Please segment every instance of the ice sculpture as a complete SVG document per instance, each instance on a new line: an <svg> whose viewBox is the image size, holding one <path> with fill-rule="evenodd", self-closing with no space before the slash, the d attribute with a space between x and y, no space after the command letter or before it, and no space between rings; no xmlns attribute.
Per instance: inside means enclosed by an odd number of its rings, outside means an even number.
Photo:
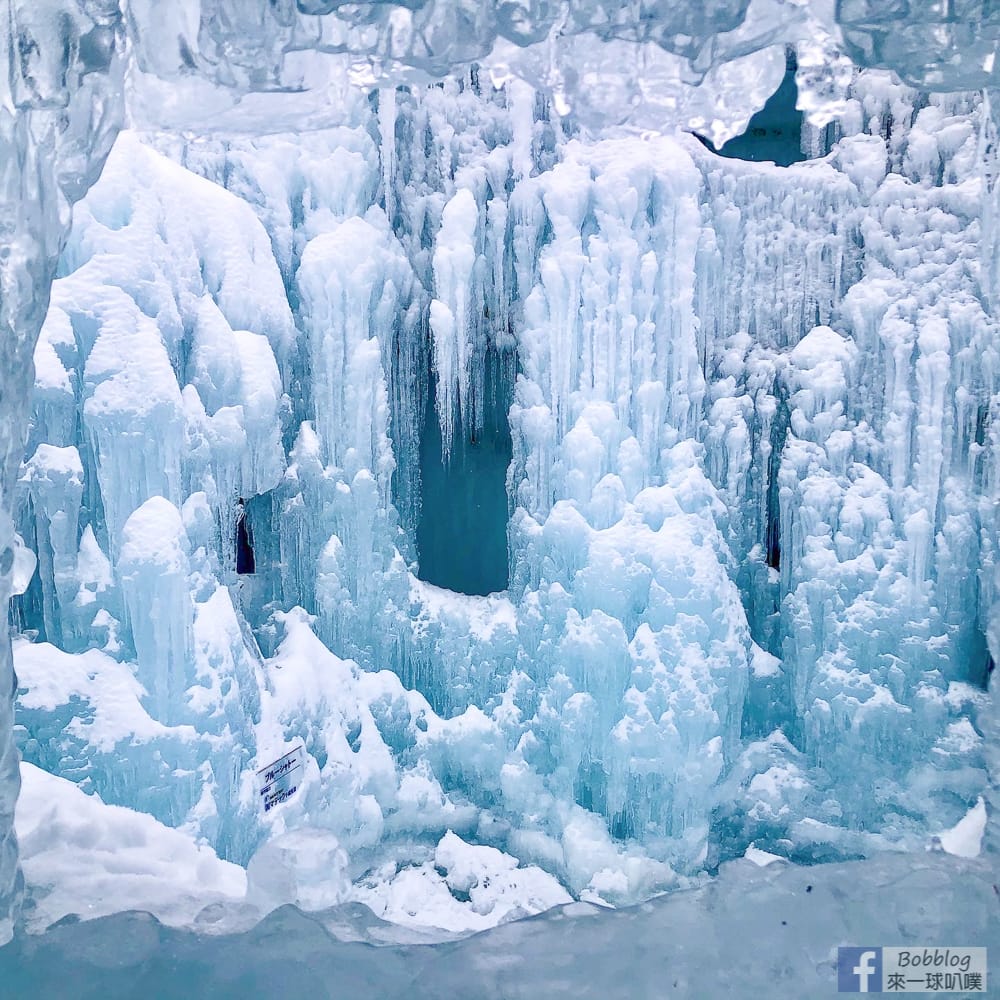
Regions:
<svg viewBox="0 0 1000 1000"><path fill-rule="evenodd" d="M367 896L390 912L415 878L498 915L508 904L473 892L476 869L524 890L536 908L571 893L609 903L633 900L757 844L803 861L922 846L930 832L954 826L983 794L995 740L984 686L998 649L996 519L995 135L988 96L956 92L995 84L992 23L878 11L870 4L791 6L766 0L718 4L711 19L695 4L378 4L155 4L28 4L7 10L4 208L12 251L1 262L0 336L7 360L0 421L2 598L25 569L14 527L39 557L14 606L17 626L45 642L17 641L24 756L205 840L244 865L262 843L289 878L254 890L273 902ZM419 578L419 524L433 514L420 464L449 461L498 409L509 407L509 588L487 597L449 593ZM786 169L720 160L677 129L694 129L719 145L744 127L786 73L785 42L794 46L808 162ZM19 888L10 816L17 785L9 701L0 701L0 906L11 913ZM274 815L256 812L253 768L298 740L309 756L301 793ZM254 533L256 574L239 580L234 557L238 505ZM340 875L325 890L307 856L315 847ZM124 32L130 33L126 134L123 103Z"/></svg>

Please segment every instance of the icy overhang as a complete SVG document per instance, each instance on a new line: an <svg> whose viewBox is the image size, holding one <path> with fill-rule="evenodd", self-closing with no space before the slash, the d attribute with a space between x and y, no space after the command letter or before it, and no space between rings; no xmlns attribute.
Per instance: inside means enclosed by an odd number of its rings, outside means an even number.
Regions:
<svg viewBox="0 0 1000 1000"><path fill-rule="evenodd" d="M99 132L116 113L123 86L119 75L125 66L126 119L134 126L215 132L220 129L258 133L322 127L343 118L344 104L357 100L364 88L428 82L477 65L495 83L518 78L552 97L555 110L590 128L613 126L644 130L693 129L719 145L740 132L782 81L786 45L797 49L799 106L817 126L836 115L854 66L886 68L917 88L940 91L992 88L1000 79L996 53L1000 32L1000 11L980 0L898 3L870 0L614 0L428 0L341 2L334 0L176 0L15 0L1 14L13 43L5 49L0 99L9 112L52 111L83 103L69 127ZM93 92L94 100L79 102L80 91ZM107 89L94 80L111 77Z"/></svg>
<svg viewBox="0 0 1000 1000"><path fill-rule="evenodd" d="M740 132L782 81L785 45L797 47L799 106L819 125L835 115L854 65L889 69L918 88L947 91L996 86L1000 72L995 56L1000 32L1000 11L973 0L894 4L879 0L615 0L409 0L401 3L280 0L253 5L234 0L181 0L167 5L155 0L132 0L125 8L136 66L130 77L129 104L134 123L158 127L209 128L221 124L249 131L316 126L338 115L354 84L372 87L436 79L478 63L498 82L516 77L553 96L556 109L591 127L614 126L660 130L682 127L698 131L718 145Z"/></svg>

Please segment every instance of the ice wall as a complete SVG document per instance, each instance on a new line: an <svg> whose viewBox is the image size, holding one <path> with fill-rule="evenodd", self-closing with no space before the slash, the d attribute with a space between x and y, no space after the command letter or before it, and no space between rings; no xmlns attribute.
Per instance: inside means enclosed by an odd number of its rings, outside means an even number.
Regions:
<svg viewBox="0 0 1000 1000"><path fill-rule="evenodd" d="M436 773L447 789L501 815L513 844L530 816L536 851L564 855L568 809L594 808L624 837L675 836L674 847L658 849L685 865L703 854L712 804L698 789L711 787L733 754L752 646L715 519L721 508L685 439L693 435L703 394L691 303L701 175L676 143L602 146L594 158L582 144L557 154L558 128L545 120L529 126L528 150L542 168L559 154L568 161L550 174L515 187L519 138L508 121L505 95L479 91L472 81L395 99L396 134L406 137L393 157L397 238L388 234L379 208L311 240L302 253L294 284L305 328L350 339L306 347L304 423L295 440L289 469L257 534L275 536L282 569L274 595L286 606L299 602L318 614L317 628L332 648L371 668L390 666L445 716L460 714L440 738L449 748ZM491 353L517 359L524 372L513 414L511 592L485 603L442 593L416 580L407 477L388 489L393 468L414 468L426 368L433 366L442 441L475 432L484 401L483 360ZM257 164L239 141L230 148L196 143L183 152L186 164L222 180L231 174L219 159L261 174L272 154L257 141ZM596 215L607 250L591 261L582 256L582 230ZM281 215L259 183L239 179L233 187L250 188L263 220ZM469 726L492 748L480 762L462 759ZM688 163L687 171L660 188L657 162ZM381 343L424 343L422 358L376 346ZM690 674L671 679L663 660L689 662ZM574 284L561 283L568 258L580 265ZM348 250L362 241L373 250L363 265ZM577 302L582 293L592 305L580 329ZM704 634L683 636L687 620L704 624ZM358 411L367 414L363 439L352 428ZM387 426L385 399L402 398ZM394 324L412 313L411 328L401 337ZM624 333L606 308L619 301ZM380 313L387 294L393 295L389 322ZM560 343L545 336L547 326L558 326ZM582 352L589 367L575 370Z"/></svg>
<svg viewBox="0 0 1000 1000"><path fill-rule="evenodd" d="M130 4L134 73L129 77L128 99L135 120L149 125L195 127L209 120L249 133L330 125L330 114L364 106L352 84L423 78L480 59L495 80L518 76L536 85L559 113L570 111L588 125L621 120L634 126L689 125L721 141L744 123L777 83L781 41L798 43L800 98L816 126L854 116L847 133L866 129L889 140L886 163L891 168L885 183L879 175L877 143L849 143L838 166L866 204L875 230L846 229L851 238L842 247L836 237L804 257L806 273L856 279L850 243L862 238L871 251L864 267L864 292L837 312L823 281L805 282L813 290L800 298L797 280L764 285L779 291L775 309L806 309L810 322L830 325L859 348L855 357L866 360L866 336L894 388L884 413L871 424L849 391L855 377L849 343L843 352L843 375L816 366L805 350L792 362L748 348L739 335L773 330L746 299L735 313L749 321L720 332L735 339L725 359L715 362L739 389L718 391L728 462L732 458L733 478L711 470L717 453L703 433L715 433L710 424L693 434L705 446L709 487L694 487L695 501L679 521L690 528L714 505L713 495L739 497L739 473L742 461L747 475L767 487L747 493L765 531L726 524L726 516L711 518L739 567L733 574L749 612L750 632L758 643L793 661L806 650L823 650L821 682L798 674L786 695L797 714L827 703L821 683L838 676L836 629L804 637L796 608L828 606L827 596L811 593L809 579L796 580L789 555L826 550L833 606L857 609L851 620L867 623L853 566L858 535L836 531L827 516L857 527L869 556L880 574L888 546L891 578L872 583L889 589L894 601L904 580L912 591L904 596L908 621L925 608L929 631L915 633L908 640L938 650L939 659L969 654L968 676L949 677L947 669L921 681L915 689L895 689L891 651L875 650L887 673L860 681L881 706L878 718L897 711L879 691L887 691L898 706L913 695L934 717L923 735L930 740L955 710L961 712L962 691L941 686L963 682L985 664L984 631L996 656L995 625L991 610L996 589L990 508L996 460L990 460L990 398L995 393L988 327L978 319L975 265L961 247L977 243L980 212L974 187L981 178L990 196L982 215L986 300L992 295L990 247L996 244L990 172L970 166L970 149L988 150L986 139L976 146L967 134L968 123L987 135L989 125L949 105L920 108L907 95L847 94L849 68L844 51L860 64L893 68L911 83L941 91L993 85L995 29L974 14L953 17L950 10L889 13L861 3L838 7L835 25L825 4L821 10L766 2L730 4L709 18L687 4L662 4L639 18L631 8L575 3L563 8L428 3L415 10L376 3L341 9L326 4L272 4L251 19L226 3L173 6L169 11L147 3ZM100 643L114 656L134 640L126 615L135 618L114 581L120 531L144 498L156 491L180 511L192 557L202 550L207 563L190 571L195 605L207 603L225 572L210 560L213 543L225 553L226 508L234 486L249 493L268 489L286 456L292 457L290 434L297 431L310 406L306 393L291 392L292 400L284 412L281 393L302 383L303 357L284 365L267 320L251 333L245 317L227 314L215 269L220 264L205 257L205 274L183 274L184 288L170 288L163 302L141 300L145 289L80 288L73 306L85 320L50 314L51 333L40 347L40 422L52 421L50 432L35 438L25 484L43 573L37 578L41 593L24 595L50 637L71 645L92 643L94 627L102 628ZM475 238L516 246L513 234L508 242L507 201L528 239L549 226L572 254L577 237L572 232L578 222L580 245L590 247L591 235L629 251L649 238L627 204L608 208L597 191L602 217L580 216L572 205L544 205L544 227L533 230L538 190L513 196L503 155L454 183L460 159L461 129L433 152L451 151L415 181L399 156L383 156L380 163L362 153L359 209L335 208L342 216L364 214L382 185L380 201L391 235L386 237L390 259L401 260L392 240L398 243L427 298L415 295L416 310L438 303L436 358L461 393L468 361L497 332L466 326L454 317L467 279L472 290L510 288L541 315L563 323L553 359L535 345L534 373L527 373L519 413L537 412L538 427L524 425L524 434L537 433L518 461L528 484L528 517L543 528L541 551L550 593L572 568L555 562L561 545L551 543L562 530L573 543L610 551L621 543L608 535L594 541L589 532L609 530L632 515L636 494L624 473L641 463L629 459L636 444L650 443L639 418L643 407L657 407L654 391L636 404L614 398L614 362L604 371L584 358L583 369L601 392L574 413L577 372L564 353L581 333L591 336L601 323L591 319L587 332L571 325L565 305L576 292L557 288L553 276L517 275L522 284L505 285L516 274L515 257L490 279L450 267L434 242L444 207L456 198L449 228L457 247L469 237L467 195L470 190L478 206ZM5 467L0 481L0 568L6 597L20 548L13 540L10 519L17 462L22 458L32 354L68 221L68 208L93 183L122 118L123 25L116 4L15 4L4 13L8 45L4 110L1 111L7 166L3 191L4 230L15 250L3 259L0 337L7 373L0 416L0 451ZM396 368L385 369L386 342L369 349L359 388L376 404L382 390L395 417L389 424L399 481L410 484L385 506L376 498L388 496L386 452L379 442L369 443L368 477L352 472L350 500L356 512L378 509L384 520L372 537L351 539L348 560L366 553L367 565L385 581L372 588L369 581L346 578L337 551L330 552L327 573L330 595L345 584L359 620L374 633L396 637L392 662L409 684L419 683L441 697L442 711L500 696L490 689L499 673L469 670L469 664L514 657L523 646L503 602L465 607L409 582L407 535L419 508L412 451L404 435L415 433ZM510 114L513 178L548 169L556 158L562 128L555 119L533 135L523 89ZM740 197L723 203L711 229L737 223L738 239L721 241L736 262L753 208L796 214L799 199L766 180L749 179L745 204ZM0 718L5 778L0 788L0 898L4 906L15 897L14 849L7 822L16 787L9 719ZM301 217L293 214L264 219L292 305L297 309L296 273L303 249ZM907 305L903 315L881 315L875 301L881 293L895 300L891 276L911 276L911 264L930 261L917 281L926 291L944 289L946 305L919 301ZM622 279L594 258L579 262L589 286L629 293L642 287L642 273ZM545 482L545 448L558 449L585 463L572 482ZM776 471L752 466L740 436L754 442L768 441L769 454L780 453L790 432L794 446ZM155 458L114 432L134 418L157 431L152 437ZM371 648L363 630L346 629L337 616L345 602L335 597L321 626L329 635L350 633L361 649ZM435 640L411 644L409 626L398 633L385 629L412 616L406 595L415 595L417 618ZM704 310L694 328L707 401L712 397ZM968 576L959 572L962 562L980 557L978 598L983 611L972 621ZM379 128L373 133L406 139L406 115L397 123L390 100L383 101ZM686 434L684 409L698 402L698 379L690 377L669 425ZM797 527L788 505L795 490L808 483L814 499L801 505L813 520ZM774 664L741 639L757 678L775 678ZM529 609L543 578L515 584L513 593ZM631 577L620 587L634 624L647 612L633 598ZM976 744L959 725L935 752ZM690 365L684 333L670 359L673 375ZM198 461L178 469L179 426ZM864 468L858 489L845 485L845 456ZM295 468L309 466L316 448L302 433ZM90 367L72 376L70 359L78 338ZM729 558L710 532L696 544L712 551L722 567ZM308 601L312 575L281 585ZM403 189L412 182L416 214L402 221ZM170 351L193 345L194 329L201 359L188 371L189 359ZM592 177L568 185L573 190L600 186L596 162L585 165ZM803 474L802 462L817 460L835 482ZM87 249L67 257L68 270L102 256ZM152 371L149 398L139 398L135 372ZM74 409L85 399L86 437L72 427ZM941 220L954 245L922 237ZM251 644L241 639L226 656L244 664ZM138 366L131 373L107 359L119 349ZM775 346L783 349L809 330L785 329ZM509 323L510 294L496 295L496 313ZM427 678L432 660L450 663L448 676ZM575 613L593 618L599 609L587 604L583 587ZM824 739L821 714L814 716L813 751ZM797 632L790 652L773 644L774 637ZM820 205L836 229L842 215L834 204ZM487 197L483 185L501 179L504 195ZM684 331L684 308L662 320ZM576 678L573 696L588 694L591 678ZM482 626L470 647L463 637L471 620ZM672 465L661 455L651 459L667 480ZM10 669L6 640L0 647L3 675ZM703 281L702 291L714 295L722 286L718 281ZM617 638L597 642L612 659ZM768 603L791 597L777 618ZM589 735L566 758L596 745ZM673 453L685 469L699 467L681 452ZM898 128L918 111L919 129ZM119 502L115 486L140 492ZM795 407L782 409L776 402L794 393ZM778 235L795 244L796 226ZM562 517L570 505L584 523ZM956 419L965 430L950 435L949 421ZM273 431L281 425L281 462ZM260 179L274 191L275 171ZM881 502L894 525L887 535ZM531 524L522 518L523 540L531 536ZM53 495L66 495L60 510L52 506ZM435 158L416 156L421 171ZM70 569L77 534L76 575ZM911 187L931 196L911 199ZM200 298L200 317L188 295ZM969 375L970 359L984 359ZM508 261L507 254L476 255ZM313 464L326 485L323 464ZM595 643L593 631L585 630L587 644ZM239 470L227 458L240 454ZM844 717L855 718L849 699ZM517 343L527 356L533 345ZM873 425L876 447L866 436Z"/></svg>
<svg viewBox="0 0 1000 1000"><path fill-rule="evenodd" d="M290 404L282 388L282 372L297 335L269 238L249 207L220 188L185 171L125 133L116 144L100 181L77 214L36 352L37 381L48 388L29 435L37 444L23 476L21 531L43 555L42 570L20 600L25 620L39 627L39 637L71 652L92 648L133 663L142 713L107 732L97 719L61 747L61 765L38 749L40 764L71 770L102 793L133 801L175 825L185 823L238 854L256 833L240 819L240 774L255 748L252 724L260 699L256 645L237 610L235 531L237 506L276 485L286 468L281 421ZM61 694L97 706L106 693L80 691L68 677ZM147 746L122 768L110 764L130 738ZM26 701L28 713L60 702ZM40 621L31 617L37 594L44 611Z"/></svg>
<svg viewBox="0 0 1000 1000"><path fill-rule="evenodd" d="M124 34L117 4L42 5L19 3L8 5L1 16L4 39L0 148L4 164L0 201L0 219L6 249L0 261L0 344L4 371L0 399L0 599L6 604L11 591L16 549L11 516L14 483L23 452L32 380L31 354L48 305L48 292L69 220L70 207L97 178L121 120ZM18 790L17 753L13 744L12 698L0 696L0 941L9 938L19 882L12 825L14 803ZM0 691L13 690L13 671L7 631L0 638Z"/></svg>
<svg viewBox="0 0 1000 1000"><path fill-rule="evenodd" d="M986 782L978 724L990 618L965 567L993 559L984 477L994 454L979 425L994 393L993 328L974 287L981 106L974 98L929 101L876 73L852 83L827 158L788 169L718 159L688 138L569 139L544 100L467 77L435 88L413 88L345 109L345 124L304 139L124 137L80 211L37 353L38 395L22 495L23 529L43 558L21 606L24 622L67 649L99 644L112 659L134 663L145 713L165 730L132 731L134 771L111 782L92 731L73 749L74 769L111 801L142 802L162 820L196 829L240 862L266 837L316 826L394 886L453 830L556 873L572 891L611 901L630 900L756 844L806 861L922 844L972 809ZM416 526L435 512L422 503L421 436L432 381L442 449L483 430L489 358L510 386L509 589L486 599L448 593L420 580ZM303 739L312 764L301 802L264 822L252 815L252 764ZM33 739L24 752L43 765L58 759L41 712L73 718L71 687L42 700L24 683ZM174 479L147 478L130 433L151 412L161 450L177 435ZM904 354L885 315L920 295L939 322ZM259 568L252 580L233 575L234 498L244 497ZM143 392L128 381L135 348L105 370L98 344L143 329ZM85 498L68 508L72 531L50 511L51 494ZM190 775L172 790L159 758ZM949 467L920 480L920 469L944 454ZM84 595L65 615L59 593ZM239 746L241 767L220 763Z"/></svg>

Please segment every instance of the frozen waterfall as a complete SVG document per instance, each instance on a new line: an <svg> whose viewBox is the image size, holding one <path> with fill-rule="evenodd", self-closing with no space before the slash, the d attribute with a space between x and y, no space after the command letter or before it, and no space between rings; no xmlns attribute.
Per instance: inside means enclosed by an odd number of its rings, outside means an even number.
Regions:
<svg viewBox="0 0 1000 1000"><path fill-rule="evenodd" d="M131 830L204 866L206 886L263 914L287 901L311 909L362 902L387 921L453 932L479 929L576 900L616 907L688 885L757 850L801 865L924 850L948 831L975 825L991 858L997 849L997 725L989 678L1000 652L1000 339L997 317L996 25L840 6L746 2L634 5L290 2L174 4L16 0L4 14L9 39L0 132L6 255L0 256L0 553L13 641L1 645L0 768L0 941L12 935L22 890L13 825L20 755L30 778L114 830L120 805L148 814ZM262 810L255 772L299 747L303 761L294 797Z"/></svg>

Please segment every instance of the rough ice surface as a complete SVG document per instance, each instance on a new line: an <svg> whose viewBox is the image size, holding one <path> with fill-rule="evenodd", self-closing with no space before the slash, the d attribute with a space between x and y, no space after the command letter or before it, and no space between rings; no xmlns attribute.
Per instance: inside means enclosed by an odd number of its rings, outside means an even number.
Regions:
<svg viewBox="0 0 1000 1000"><path fill-rule="evenodd" d="M804 867L778 862L762 867L742 858L723 866L717 878L698 888L666 895L633 908L610 910L579 901L469 937L431 947L413 931L382 922L363 907L344 905L310 913L282 906L249 931L226 931L233 914L225 900L207 908L194 928L171 927L145 913L132 912L58 926L43 936L20 938L0 952L0 974L14 995L61 997L69 980L82 1000L149 994L165 1000L190 996L193 982L205 997L267 996L282 991L325 997L346 994L404 1000L446 997L528 1000L535 997L630 998L733 996L786 1000L835 995L837 942L867 940L964 941L993 950L1000 927L989 865L929 853L920 857L885 855L876 860ZM991 960L989 979L999 972L995 957Z"/></svg>
<svg viewBox="0 0 1000 1000"><path fill-rule="evenodd" d="M15 3L4 16L20 57L10 63L0 135L10 162L2 203L15 252L0 260L0 336L6 363L0 411L0 567L15 634L17 728L0 707L0 939L9 936L20 888L11 818L18 785L15 737L31 782L45 782L74 820L206 861L202 889L244 896L242 914L363 902L387 922L448 932L474 931L574 900L620 906L697 882L734 858L812 863L911 852L934 848L996 860L997 731L987 682L1000 648L996 145L993 23L844 5L753 3L621 5L270 3L252 20L230 3L134 3L130 7ZM450 518L452 472L503 464L507 481L487 515L508 540L507 587L492 594L444 590L420 568L427 523ZM786 77L789 50L802 113L800 162L786 168L716 156L686 131L721 145L744 128ZM39 830L37 787L24 802L29 926L37 931L70 912L72 888ZM266 815L258 806L254 771L300 744L307 760L296 796ZM119 896L176 924L193 914L192 885L170 898ZM253 542L255 573L237 574L239 524ZM452 547L474 556L478 538L455 532Z"/></svg>

